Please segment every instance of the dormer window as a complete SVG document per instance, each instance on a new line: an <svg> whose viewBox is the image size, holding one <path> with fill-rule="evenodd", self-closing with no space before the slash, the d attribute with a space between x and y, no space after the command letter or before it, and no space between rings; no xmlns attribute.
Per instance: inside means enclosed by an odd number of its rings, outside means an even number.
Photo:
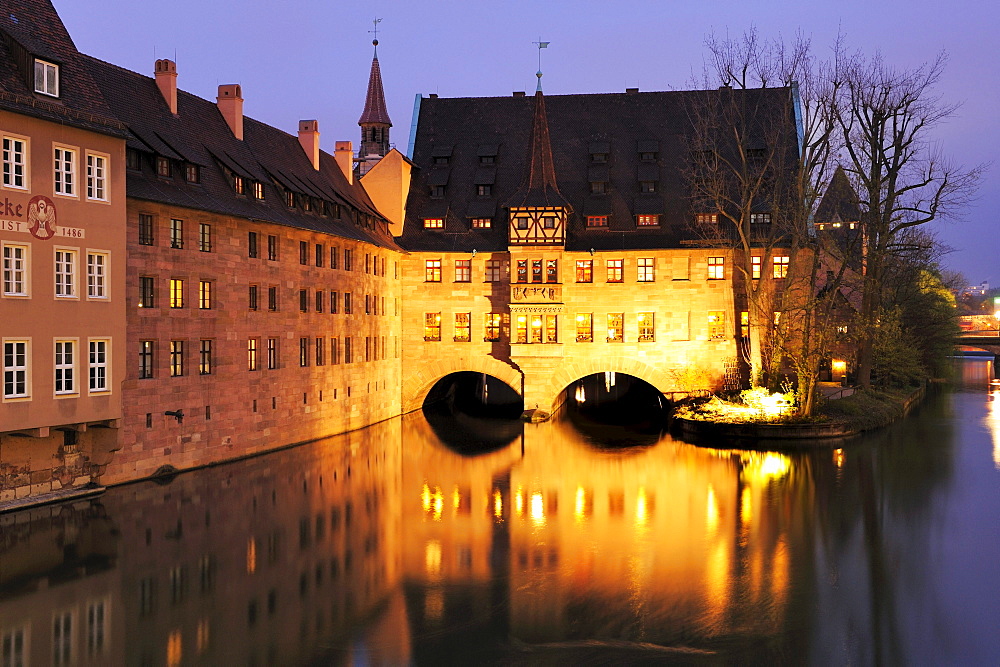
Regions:
<svg viewBox="0 0 1000 667"><path fill-rule="evenodd" d="M656 160L656 152L640 152L640 160L644 162L652 162Z"/></svg>
<svg viewBox="0 0 1000 667"><path fill-rule="evenodd" d="M699 213L695 215L695 220L696 224L715 224L719 222L719 218L717 213Z"/></svg>
<svg viewBox="0 0 1000 667"><path fill-rule="evenodd" d="M750 218L750 224L771 224L771 213L751 213Z"/></svg>
<svg viewBox="0 0 1000 667"><path fill-rule="evenodd" d="M59 97L59 66L55 64L39 59L35 59L34 76L34 91L38 93L55 97Z"/></svg>
<svg viewBox="0 0 1000 667"><path fill-rule="evenodd" d="M295 208L295 196L294 192L290 191L285 191L285 199L286 205L290 208Z"/></svg>
<svg viewBox="0 0 1000 667"><path fill-rule="evenodd" d="M241 195L245 194L245 185L243 177L238 175L234 175L233 178L234 189L237 195Z"/></svg>
<svg viewBox="0 0 1000 667"><path fill-rule="evenodd" d="M141 155L138 150L131 148L126 148L126 168L132 170L141 170Z"/></svg>
<svg viewBox="0 0 1000 667"><path fill-rule="evenodd" d="M449 164L450 158L447 156L438 156L434 158L434 166L446 166Z"/></svg>
<svg viewBox="0 0 1000 667"><path fill-rule="evenodd" d="M185 180L190 183L200 183L200 175L199 166L189 163L185 165Z"/></svg>
<svg viewBox="0 0 1000 667"><path fill-rule="evenodd" d="M479 155L480 165L490 166L495 164L495 156L491 155Z"/></svg>
<svg viewBox="0 0 1000 667"><path fill-rule="evenodd" d="M170 160L166 157L158 156L156 159L157 175L161 177L168 178L172 176L172 168Z"/></svg>
<svg viewBox="0 0 1000 667"><path fill-rule="evenodd" d="M602 153L591 153L591 159L593 163L606 163L608 160L608 153L600 152Z"/></svg>
<svg viewBox="0 0 1000 667"><path fill-rule="evenodd" d="M253 184L253 193L255 198L259 200L264 200L264 188L263 183L259 181L255 181Z"/></svg>
<svg viewBox="0 0 1000 667"><path fill-rule="evenodd" d="M657 214L645 214L641 215L637 215L636 220L637 226L658 226L660 223L660 216Z"/></svg>
<svg viewBox="0 0 1000 667"><path fill-rule="evenodd" d="M434 198L443 198L445 195L445 185L435 185L431 187L431 191L430 196Z"/></svg>
<svg viewBox="0 0 1000 667"><path fill-rule="evenodd" d="M604 181L592 181L590 184L590 190L592 194L605 194L607 191L607 183Z"/></svg>
<svg viewBox="0 0 1000 667"><path fill-rule="evenodd" d="M492 196L492 185L486 184L477 185L477 196Z"/></svg>
<svg viewBox="0 0 1000 667"><path fill-rule="evenodd" d="M640 181L640 192L645 193L655 193L657 190L656 185L656 181Z"/></svg>

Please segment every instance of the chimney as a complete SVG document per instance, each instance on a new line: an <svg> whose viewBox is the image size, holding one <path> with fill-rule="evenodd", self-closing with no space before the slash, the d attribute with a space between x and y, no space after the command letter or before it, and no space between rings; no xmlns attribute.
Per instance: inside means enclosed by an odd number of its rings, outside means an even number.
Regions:
<svg viewBox="0 0 1000 667"><path fill-rule="evenodd" d="M344 174L349 184L353 184L353 143L350 141L337 141L335 144L335 158L339 167Z"/></svg>
<svg viewBox="0 0 1000 667"><path fill-rule="evenodd" d="M156 83L160 91L172 114L177 115L177 76L176 65L174 61L167 59L160 59L155 61L155 77Z"/></svg>
<svg viewBox="0 0 1000 667"><path fill-rule="evenodd" d="M220 112L237 139L243 140L243 99L241 93L241 86L238 84L228 84L218 86L218 91L217 104Z"/></svg>
<svg viewBox="0 0 1000 667"><path fill-rule="evenodd" d="M318 122L315 120L301 120L299 123L298 136L300 144L311 162L314 170L319 170L320 164L320 134L318 130Z"/></svg>

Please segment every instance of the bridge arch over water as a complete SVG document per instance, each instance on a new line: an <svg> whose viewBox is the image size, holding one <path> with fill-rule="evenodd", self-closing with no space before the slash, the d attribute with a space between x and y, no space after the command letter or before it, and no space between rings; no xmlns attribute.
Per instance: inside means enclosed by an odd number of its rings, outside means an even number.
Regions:
<svg viewBox="0 0 1000 667"><path fill-rule="evenodd" d="M407 413L421 409L427 396L433 387L442 379L454 373L471 372L484 374L493 377L509 386L517 395L522 395L523 382L521 372L509 364L488 356L484 355L475 357L455 357L450 359L436 360L432 363L424 364L419 368L407 373L402 382L402 412Z"/></svg>

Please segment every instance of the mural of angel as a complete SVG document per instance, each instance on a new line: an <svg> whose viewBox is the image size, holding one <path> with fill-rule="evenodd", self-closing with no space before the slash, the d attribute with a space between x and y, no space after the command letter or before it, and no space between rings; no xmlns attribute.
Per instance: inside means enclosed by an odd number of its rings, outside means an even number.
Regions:
<svg viewBox="0 0 1000 667"><path fill-rule="evenodd" d="M52 201L46 197L40 195L30 199L28 210L28 221L30 225L29 231L32 235L41 240L46 240L54 236L56 232L56 210Z"/></svg>

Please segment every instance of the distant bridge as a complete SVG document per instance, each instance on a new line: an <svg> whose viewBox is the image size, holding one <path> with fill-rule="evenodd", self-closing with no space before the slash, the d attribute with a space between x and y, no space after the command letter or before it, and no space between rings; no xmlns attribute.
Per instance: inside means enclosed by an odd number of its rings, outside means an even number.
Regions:
<svg viewBox="0 0 1000 667"><path fill-rule="evenodd" d="M979 348L991 352L996 355L1000 355L1000 331L973 331L971 332L963 332L957 337L955 341L957 345L969 346Z"/></svg>

